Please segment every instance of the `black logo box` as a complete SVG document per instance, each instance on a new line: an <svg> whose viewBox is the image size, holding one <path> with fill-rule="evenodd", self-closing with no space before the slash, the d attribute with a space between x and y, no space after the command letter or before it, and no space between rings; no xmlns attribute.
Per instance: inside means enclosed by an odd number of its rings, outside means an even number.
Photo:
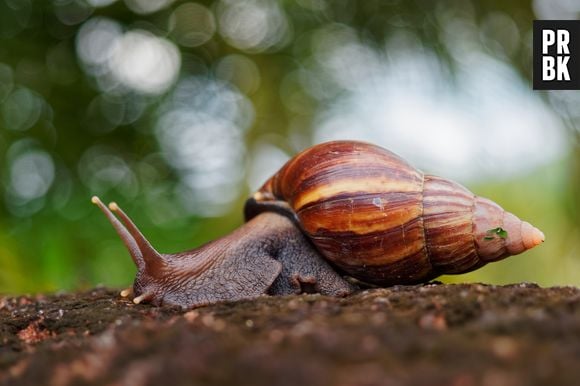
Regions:
<svg viewBox="0 0 580 386"><path fill-rule="evenodd" d="M580 90L580 20L534 20L533 25L533 88L537 90ZM569 31L570 39L568 46L570 53L570 58L567 64L568 70L570 77L569 81L562 80L542 81L542 31L546 29L554 30L563 29ZM556 51L557 43L549 47L548 52L549 56L557 57L558 55Z"/></svg>

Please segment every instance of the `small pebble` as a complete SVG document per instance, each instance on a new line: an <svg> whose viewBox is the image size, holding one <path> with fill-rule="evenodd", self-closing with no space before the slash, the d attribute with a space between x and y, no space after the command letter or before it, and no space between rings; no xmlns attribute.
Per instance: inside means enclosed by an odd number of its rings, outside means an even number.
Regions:
<svg viewBox="0 0 580 386"><path fill-rule="evenodd" d="M269 339L274 343L279 343L283 340L284 336L284 333L280 330L275 329L275 330L270 331L269 335Z"/></svg>
<svg viewBox="0 0 580 386"><path fill-rule="evenodd" d="M496 337L491 342L491 349L495 356L501 359L508 360L514 359L517 355L519 350L517 343L513 338L507 337Z"/></svg>
<svg viewBox="0 0 580 386"><path fill-rule="evenodd" d="M391 305L389 304L391 303L389 299L385 297L378 297L373 300L374 303L385 304Z"/></svg>
<svg viewBox="0 0 580 386"><path fill-rule="evenodd" d="M422 316L419 321L419 326L424 329L432 330L437 331L443 331L447 329L447 323L444 315L439 313L429 313Z"/></svg>
<svg viewBox="0 0 580 386"><path fill-rule="evenodd" d="M374 313L370 318L371 325L372 324L376 326L379 326L385 323L387 319L387 315L383 313Z"/></svg>
<svg viewBox="0 0 580 386"><path fill-rule="evenodd" d="M183 313L183 317L187 320L186 321L191 323L199 317L199 312L194 310L190 311L189 311L184 314Z"/></svg>

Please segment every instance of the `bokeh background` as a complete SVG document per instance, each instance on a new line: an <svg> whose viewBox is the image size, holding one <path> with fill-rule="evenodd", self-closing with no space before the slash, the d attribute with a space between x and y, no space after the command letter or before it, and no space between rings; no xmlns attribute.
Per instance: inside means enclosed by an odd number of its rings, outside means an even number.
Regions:
<svg viewBox="0 0 580 386"><path fill-rule="evenodd" d="M577 19L580 15L580 2L564 0L504 1L292 0L278 1L244 0L192 1L150 0L0 0L0 292L11 293L82 288L99 284L122 286L131 283L135 269L123 246L102 214L89 202L92 195L118 202L136 221L158 249L165 252L185 250L229 232L241 223L244 198L295 153L315 143L333 139L362 139L387 147L427 172L452 178L479 194L488 197L544 230L548 242L535 250L466 275L443 278L447 281L483 281L493 283L531 281L546 285L580 285L580 91L539 92L531 89L532 19Z"/></svg>

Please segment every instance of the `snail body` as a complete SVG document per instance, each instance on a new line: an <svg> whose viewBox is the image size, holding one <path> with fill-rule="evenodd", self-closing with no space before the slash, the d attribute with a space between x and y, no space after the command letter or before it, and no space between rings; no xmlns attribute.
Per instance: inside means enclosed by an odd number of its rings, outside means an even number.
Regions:
<svg viewBox="0 0 580 386"><path fill-rule="evenodd" d="M457 274L471 271L484 265L527 250L542 242L545 238L540 231L487 199L479 197L455 182L439 177L424 174L390 151L367 143L352 141L334 141L311 147L291 159L248 200L245 207L246 224L229 235L191 251L174 255L163 255L156 252L124 213L113 203L107 208L96 197L92 200L101 207L127 246L138 268L138 273L133 288L137 301L148 300L155 304L168 303L188 307L221 301L256 297L262 294L283 294L314 292L338 296L350 294L356 288L342 277L351 276L360 282L383 286L426 282L442 274ZM124 224L120 223L111 210L116 213Z"/></svg>

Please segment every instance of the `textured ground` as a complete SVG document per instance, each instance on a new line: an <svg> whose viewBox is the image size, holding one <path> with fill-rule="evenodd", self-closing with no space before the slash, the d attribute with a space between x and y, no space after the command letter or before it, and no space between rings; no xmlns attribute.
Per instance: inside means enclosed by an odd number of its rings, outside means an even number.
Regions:
<svg viewBox="0 0 580 386"><path fill-rule="evenodd" d="M345 299L337 299L314 295L283 297L264 297L258 300L214 305L190 311L135 305L118 297L115 291L99 289L84 293L29 297L0 297L0 384L19 385L252 385L494 385L577 385L580 378L580 290L576 288L542 288L527 284L504 286L431 284L424 286L398 287L365 291Z"/></svg>

